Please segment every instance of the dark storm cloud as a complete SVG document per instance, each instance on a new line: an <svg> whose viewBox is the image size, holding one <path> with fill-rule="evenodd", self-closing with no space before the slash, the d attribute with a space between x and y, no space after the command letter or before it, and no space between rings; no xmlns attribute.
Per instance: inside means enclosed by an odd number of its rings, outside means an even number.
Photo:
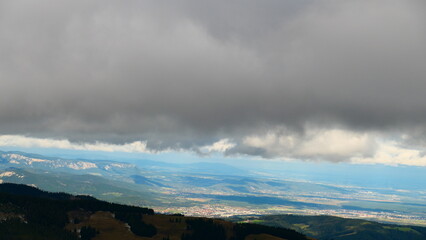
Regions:
<svg viewBox="0 0 426 240"><path fill-rule="evenodd" d="M177 147L190 149L209 144L221 138L239 139L279 125L296 130L308 124L331 129L337 124L356 131L375 130L385 131L397 127L418 127L426 123L426 74L424 70L426 60L425 5L421 0L359 1L191 1L1 1L0 6L0 133L5 134L23 134L32 136L66 138L75 141L102 141L120 143L146 139L149 148ZM258 148L241 152L258 155L266 149Z"/></svg>

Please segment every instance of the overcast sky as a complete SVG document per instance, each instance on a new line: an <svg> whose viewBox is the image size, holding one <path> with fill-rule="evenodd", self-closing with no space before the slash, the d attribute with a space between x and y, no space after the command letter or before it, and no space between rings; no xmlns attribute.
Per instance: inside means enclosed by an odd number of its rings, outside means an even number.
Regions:
<svg viewBox="0 0 426 240"><path fill-rule="evenodd" d="M267 1L243 0L210 1L198 0L165 1L133 0L124 1L100 0L37 0L2 0L0 4L0 145L32 146L115 151L153 152L166 150L191 151L204 155L213 152L250 157L395 164L426 165L425 149L426 137L426 2L422 0L271 0Z"/></svg>

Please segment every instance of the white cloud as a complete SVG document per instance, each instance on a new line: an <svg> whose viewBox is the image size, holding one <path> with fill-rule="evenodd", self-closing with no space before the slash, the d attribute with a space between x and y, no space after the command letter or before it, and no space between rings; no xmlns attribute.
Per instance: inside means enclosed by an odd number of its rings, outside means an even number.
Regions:
<svg viewBox="0 0 426 240"><path fill-rule="evenodd" d="M358 157L353 158L352 161L353 163L364 164L382 164L396 166L400 165L421 166L426 166L426 157L423 151L416 149L401 147L398 142L392 141L383 141L379 146L375 154L371 157L366 158Z"/></svg>
<svg viewBox="0 0 426 240"><path fill-rule="evenodd" d="M346 160L356 156L369 156L375 145L373 136L368 134L339 129L324 130L308 129L303 135L284 131L269 132L262 136L251 136L247 137L243 140L243 144L247 146L264 150L267 156L286 158L300 158L313 160L322 159L332 161L337 161Z"/></svg>
<svg viewBox="0 0 426 240"><path fill-rule="evenodd" d="M229 139L225 138L211 144L199 148L199 151L204 154L216 153L224 153L241 146L250 147L263 150L263 157L281 159L323 160L336 162L341 161L345 161L356 164L381 164L395 166L401 165L418 166L426 167L426 156L425 152L417 148L412 148L402 145L404 135L394 140L390 141L388 136L372 133L359 133L341 129L321 130L310 129L306 131L304 135L286 132L281 130L274 132L269 132L263 135L254 135L244 138L242 142L238 144ZM6 146L48 148L113 152L120 152L159 153L148 148L146 141L138 141L122 144L112 144L103 142L87 143L75 143L65 139L36 138L17 135L0 135L0 146Z"/></svg>
<svg viewBox="0 0 426 240"><path fill-rule="evenodd" d="M310 132L306 140L300 144L296 152L298 155L314 157L317 156L326 156L346 157L361 156L368 155L371 151L374 146L374 141L371 135L363 133L359 133L337 129L331 129L333 130L328 130L316 132Z"/></svg>
<svg viewBox="0 0 426 240"><path fill-rule="evenodd" d="M271 131L266 134L262 136L255 135L253 136L249 136L243 139L243 144L247 146L266 150L266 152L272 155L287 155L294 150L295 147L298 143L299 139L294 135L282 135L276 132Z"/></svg>
<svg viewBox="0 0 426 240"><path fill-rule="evenodd" d="M236 146L236 144L232 142L228 139L222 139L210 145L207 145L200 148L200 151L203 153L222 152L222 153Z"/></svg>
<svg viewBox="0 0 426 240"><path fill-rule="evenodd" d="M112 152L140 152L147 153L151 152L147 147L146 141L138 141L117 145L119 144L111 144L102 142L88 143L73 143L68 140L64 139L59 140L55 139L43 138L37 138L29 137L18 135L0 135L0 146L11 146L24 147L53 148L79 150L101 151Z"/></svg>
<svg viewBox="0 0 426 240"><path fill-rule="evenodd" d="M306 128L304 134L297 134L281 130L271 131L263 135L255 135L247 137L243 140L242 144L248 147L255 148L259 150L260 155L266 158L285 159L322 160L335 162L344 161L356 164L381 164L395 166L401 165L418 166L422 166L426 167L426 152L419 147L414 147L404 144L406 136L403 134L399 136L391 136L385 133L369 132L357 132L341 129L314 129Z"/></svg>

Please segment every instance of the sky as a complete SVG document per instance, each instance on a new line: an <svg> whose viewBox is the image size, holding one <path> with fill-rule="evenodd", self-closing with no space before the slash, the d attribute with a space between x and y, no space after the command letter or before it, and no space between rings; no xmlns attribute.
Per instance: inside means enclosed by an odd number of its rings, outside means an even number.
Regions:
<svg viewBox="0 0 426 240"><path fill-rule="evenodd" d="M271 0L267 1L241 0L224 1L184 0L178 1L130 0L126 1L88 0L5 0L0 2L0 147L52 148L78 150L159 154L164 152L193 153L201 157L219 153L225 158L242 158L264 160L300 160L315 162L345 162L349 163L426 166L426 70L426 2L419 0Z"/></svg>

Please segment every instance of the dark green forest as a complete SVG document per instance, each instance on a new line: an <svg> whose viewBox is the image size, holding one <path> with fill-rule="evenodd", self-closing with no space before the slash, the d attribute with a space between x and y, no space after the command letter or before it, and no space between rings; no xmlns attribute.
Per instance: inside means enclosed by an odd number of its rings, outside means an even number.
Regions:
<svg viewBox="0 0 426 240"><path fill-rule="evenodd" d="M0 187L0 240L74 240L79 239L88 240L92 239L99 234L99 230L91 226L83 226L78 231L69 231L65 228L68 223L77 224L84 220L77 217L70 218L68 214L72 211L81 213L86 216L99 211L112 213L113 218L127 224L134 235L152 238L158 233L157 226L143 222L144 216L155 215L153 209L117 204L98 200L92 197L79 195L76 196L64 193L51 193L26 185L3 183ZM243 240L250 234L267 234L289 240L307 240L305 236L293 230L255 224L236 224L219 220L203 218L185 217L178 214L170 216L176 217L175 221L168 220L169 225L178 224L186 224L186 231L179 237L183 240ZM156 215L160 217L169 215ZM167 240L170 237L162 237Z"/></svg>
<svg viewBox="0 0 426 240"><path fill-rule="evenodd" d="M17 218L7 218L0 223L0 239L10 240L17 239L78 239L77 235L63 229L68 222L67 212L78 209L83 209L90 212L103 211L108 211L114 213L121 220L128 223L131 227L132 232L141 236L150 236L155 235L155 226L145 224L140 220L140 216L144 214L151 215L155 212L151 209L124 205L106 202L87 196L75 196L64 193L49 193L29 186L5 183L0 185L0 206L9 213L13 213L17 216L23 216L23 219ZM89 239L95 235L91 229L82 229L82 238ZM139 217L139 221L135 220Z"/></svg>

